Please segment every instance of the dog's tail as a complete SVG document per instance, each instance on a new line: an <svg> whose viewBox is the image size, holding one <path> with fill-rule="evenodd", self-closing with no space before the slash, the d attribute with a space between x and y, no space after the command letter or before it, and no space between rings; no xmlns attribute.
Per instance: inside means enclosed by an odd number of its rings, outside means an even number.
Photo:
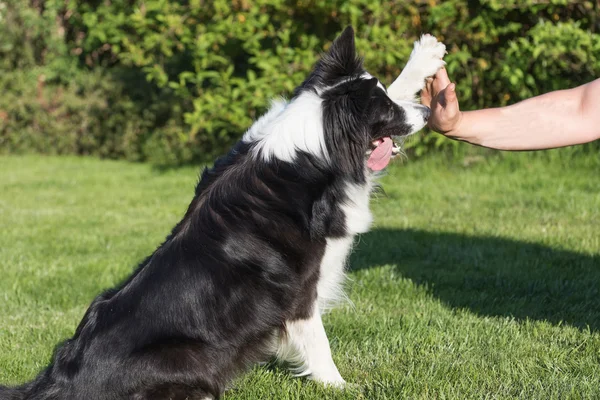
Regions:
<svg viewBox="0 0 600 400"><path fill-rule="evenodd" d="M29 391L29 384L24 386L16 387L12 388L10 387L0 386L0 400L22 400L26 399L27 392Z"/></svg>
<svg viewBox="0 0 600 400"><path fill-rule="evenodd" d="M0 385L0 400L46 400L64 398L60 396L55 396L57 391L48 390L48 380L44 373L42 373L34 380L18 386L10 387Z"/></svg>

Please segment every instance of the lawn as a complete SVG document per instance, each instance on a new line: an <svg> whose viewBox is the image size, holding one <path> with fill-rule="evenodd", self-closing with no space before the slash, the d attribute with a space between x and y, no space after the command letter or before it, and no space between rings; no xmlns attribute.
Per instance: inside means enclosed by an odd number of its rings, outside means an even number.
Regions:
<svg viewBox="0 0 600 400"><path fill-rule="evenodd" d="M304 379L295 379L278 367L257 367L237 381L224 400L245 399L600 399L600 170L598 164L551 162L521 154L502 160L467 164L436 159L397 163L381 181L386 193L372 200L376 221L372 231L360 238L350 262L348 293L352 302L328 314L324 319L336 363L349 385L345 391L330 390ZM54 345L71 335L94 295L126 277L135 264L154 249L183 214L192 194L198 171L195 167L161 171L146 165L83 158L29 157L0 157L0 383L12 384L31 379L49 361Z"/></svg>

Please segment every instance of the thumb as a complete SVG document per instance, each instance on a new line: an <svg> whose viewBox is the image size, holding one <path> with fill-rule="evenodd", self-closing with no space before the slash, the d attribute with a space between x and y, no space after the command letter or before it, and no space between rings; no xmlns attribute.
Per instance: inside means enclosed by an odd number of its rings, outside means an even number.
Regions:
<svg viewBox="0 0 600 400"><path fill-rule="evenodd" d="M456 86L454 83L450 83L447 87L443 89L441 98L440 102L443 108L451 110L458 110L458 102L456 92Z"/></svg>
<svg viewBox="0 0 600 400"><path fill-rule="evenodd" d="M449 78L447 73L446 68L443 67L437 72L433 81L432 90L435 93L441 92L444 88L448 87L448 85L452 83L451 82Z"/></svg>
<svg viewBox="0 0 600 400"><path fill-rule="evenodd" d="M448 112L452 115L454 116L459 114L459 105L457 96L456 91L456 85L455 83L451 83L447 88L446 93L447 91L446 100L447 98L447 103L446 107Z"/></svg>

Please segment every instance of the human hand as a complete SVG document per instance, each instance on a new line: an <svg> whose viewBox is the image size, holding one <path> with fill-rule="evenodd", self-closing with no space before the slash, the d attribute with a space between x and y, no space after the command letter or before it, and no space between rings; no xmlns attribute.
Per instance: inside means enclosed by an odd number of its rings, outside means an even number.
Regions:
<svg viewBox="0 0 600 400"><path fill-rule="evenodd" d="M431 115L428 121L428 126L432 129L447 136L458 136L457 134L462 117L459 106L455 90L456 88L455 84L450 82L445 68L441 68L433 78L428 78L425 88L421 93L421 103L431 108Z"/></svg>

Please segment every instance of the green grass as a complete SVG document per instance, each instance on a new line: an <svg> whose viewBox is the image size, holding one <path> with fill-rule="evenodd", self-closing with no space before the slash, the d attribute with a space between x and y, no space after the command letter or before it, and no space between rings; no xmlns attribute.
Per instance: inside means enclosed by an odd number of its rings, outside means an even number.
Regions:
<svg viewBox="0 0 600 400"><path fill-rule="evenodd" d="M557 162L517 155L505 159L465 166L436 159L397 164L382 181L386 194L372 201L376 222L372 232L362 236L352 257L348 289L353 305L346 305L324 317L336 364L350 385L346 391L335 391L302 379L293 379L283 369L258 367L239 379L224 399L244 399L589 399L600 398L600 170L597 164ZM136 263L155 248L181 216L191 198L197 174L197 168L159 171L145 165L77 158L2 157L0 165L0 383L28 381L47 363L55 344L71 335L94 294L126 277Z"/></svg>

